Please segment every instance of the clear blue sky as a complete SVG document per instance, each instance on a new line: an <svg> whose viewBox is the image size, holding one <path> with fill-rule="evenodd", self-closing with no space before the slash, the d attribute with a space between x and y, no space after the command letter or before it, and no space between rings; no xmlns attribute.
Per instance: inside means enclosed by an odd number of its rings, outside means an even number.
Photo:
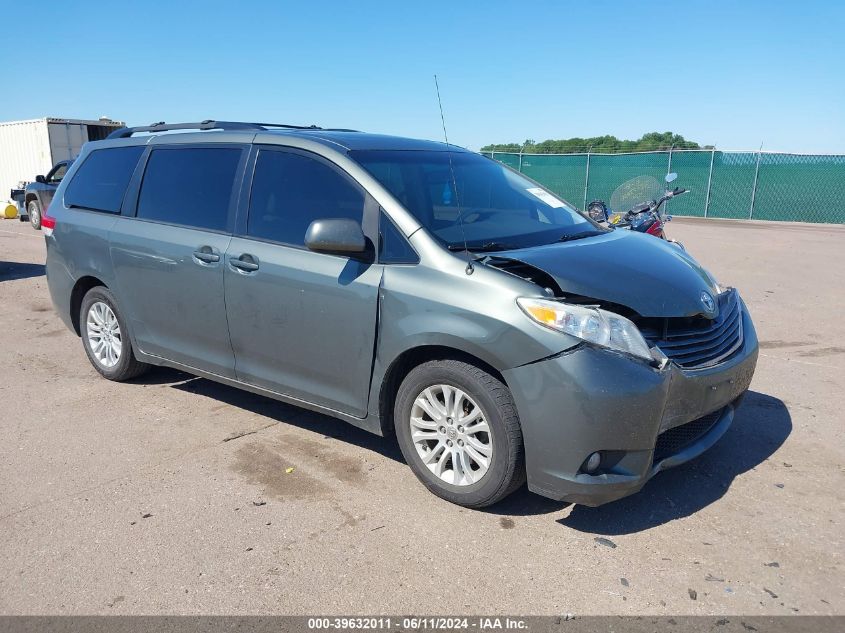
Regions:
<svg viewBox="0 0 845 633"><path fill-rule="evenodd" d="M90 118L106 115L135 124L210 118L318 124L437 139L442 137L433 80L438 73L451 142L475 149L486 143L611 134L634 139L649 131L675 131L690 139L730 149L757 148L845 153L845 1L831 0L723 2L719 0L532 2L397 1L217 2L143 2L121 7L119 2L51 3L25 8L12 0L0 0L1 15L17 17L14 29L8 25L0 58L1 120L54 116Z"/></svg>

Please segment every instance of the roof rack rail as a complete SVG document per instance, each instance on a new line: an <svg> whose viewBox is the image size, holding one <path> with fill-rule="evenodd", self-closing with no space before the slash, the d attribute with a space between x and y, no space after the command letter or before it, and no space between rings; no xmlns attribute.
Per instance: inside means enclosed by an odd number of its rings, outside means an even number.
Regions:
<svg viewBox="0 0 845 633"><path fill-rule="evenodd" d="M280 128L294 129L309 130L320 130L325 129L313 124L309 126L304 126L287 124L265 123L252 123L252 125L258 126L264 128L271 128L275 127Z"/></svg>
<svg viewBox="0 0 845 633"><path fill-rule="evenodd" d="M126 127L115 130L106 138L111 139L131 137L134 133L151 132L162 132L174 130L264 130L268 128L280 128L306 130L319 130L324 129L315 125L307 126L284 124L258 123L223 121L205 120L201 122L179 123L168 124L164 122L159 122L146 126Z"/></svg>
<svg viewBox="0 0 845 633"><path fill-rule="evenodd" d="M263 123L255 123L253 124L264 128L282 128L300 130L317 130L339 132L359 132L359 130L344 128L325 128L314 125L306 126L291 125L287 124Z"/></svg>

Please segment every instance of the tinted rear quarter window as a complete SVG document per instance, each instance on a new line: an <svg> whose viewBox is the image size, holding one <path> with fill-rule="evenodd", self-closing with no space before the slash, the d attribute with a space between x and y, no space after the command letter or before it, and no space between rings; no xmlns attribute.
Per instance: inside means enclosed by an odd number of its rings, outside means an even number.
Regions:
<svg viewBox="0 0 845 633"><path fill-rule="evenodd" d="M209 230L222 231L227 230L236 173L242 154L242 148L159 148L152 151L147 163L138 200L137 217L149 220Z"/></svg>
<svg viewBox="0 0 845 633"><path fill-rule="evenodd" d="M303 155L281 151L263 150L258 155L251 194L247 235L296 246L304 246L304 236L311 222L318 219L341 218L362 222L365 199L364 194L339 172L321 161Z"/></svg>
<svg viewBox="0 0 845 633"><path fill-rule="evenodd" d="M381 263L414 264L419 262L419 258L405 237L387 216L381 211L380 218L380 231L379 260Z"/></svg>
<svg viewBox="0 0 845 633"><path fill-rule="evenodd" d="M100 211L116 213L120 211L126 189L139 159L144 150L143 146L106 148L92 151L80 166L68 185L64 195L64 201L67 206L77 207Z"/></svg>

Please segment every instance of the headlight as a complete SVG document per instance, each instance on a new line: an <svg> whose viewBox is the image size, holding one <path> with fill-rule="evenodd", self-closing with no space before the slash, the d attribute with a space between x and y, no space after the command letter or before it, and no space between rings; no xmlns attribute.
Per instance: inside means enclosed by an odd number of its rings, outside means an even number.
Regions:
<svg viewBox="0 0 845 633"><path fill-rule="evenodd" d="M724 285L718 281L714 275L710 271L705 269L705 273L709 279L713 288L715 289L717 295L720 295L729 290L731 286Z"/></svg>
<svg viewBox="0 0 845 633"><path fill-rule="evenodd" d="M720 295L730 290L731 288L730 286L726 285L714 280L716 289L718 294Z"/></svg>
<svg viewBox="0 0 845 633"><path fill-rule="evenodd" d="M542 325L558 331L566 333L591 343L622 352L648 360L653 360L649 347L635 324L623 316L600 309L535 298L518 298L517 302L521 309L533 320Z"/></svg>

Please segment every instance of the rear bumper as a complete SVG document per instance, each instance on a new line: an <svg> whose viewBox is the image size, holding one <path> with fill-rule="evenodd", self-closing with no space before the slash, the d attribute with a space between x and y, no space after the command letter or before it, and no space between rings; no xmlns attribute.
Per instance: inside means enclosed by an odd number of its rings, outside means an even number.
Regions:
<svg viewBox="0 0 845 633"><path fill-rule="evenodd" d="M672 362L662 370L606 350L585 346L552 358L506 371L504 375L514 396L522 424L529 490L548 497L591 506L600 505L637 492L649 479L662 470L685 462L703 453L721 438L733 422L735 405L750 385L758 355L758 343L753 325L743 304L742 311L744 337L742 345L730 359L714 367L700 370L683 370ZM597 450L602 453L602 465L596 474L587 474L582 467L588 456Z"/></svg>
<svg viewBox="0 0 845 633"><path fill-rule="evenodd" d="M65 261L58 251L58 247L51 236L45 236L46 252L45 270L49 292L55 311L70 330L76 333L70 312L71 300L75 280L65 265Z"/></svg>

